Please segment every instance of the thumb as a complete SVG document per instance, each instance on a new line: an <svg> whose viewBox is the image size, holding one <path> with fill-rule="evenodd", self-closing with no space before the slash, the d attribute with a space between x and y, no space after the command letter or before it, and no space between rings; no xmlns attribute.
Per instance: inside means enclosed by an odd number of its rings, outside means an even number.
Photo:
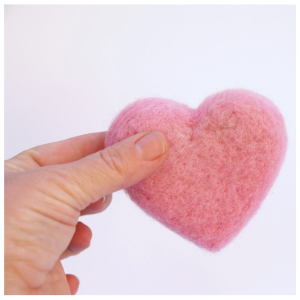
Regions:
<svg viewBox="0 0 300 300"><path fill-rule="evenodd" d="M64 191L72 195L76 203L71 203L80 210L84 209L89 204L98 200L102 197L121 189L131 186L145 178L151 174L166 160L169 150L169 145L165 136L161 133L157 131L149 131L147 132L139 133L93 154L87 156L77 161L66 164L53 166L55 173L59 175L63 181L59 186L63 185Z"/></svg>

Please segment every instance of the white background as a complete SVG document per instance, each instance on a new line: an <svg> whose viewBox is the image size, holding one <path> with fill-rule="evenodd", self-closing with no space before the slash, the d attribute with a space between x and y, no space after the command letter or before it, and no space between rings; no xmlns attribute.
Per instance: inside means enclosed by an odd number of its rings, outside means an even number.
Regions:
<svg viewBox="0 0 300 300"><path fill-rule="evenodd" d="M63 261L65 272L77 275L81 283L77 294L294 294L296 290L295 273L295 225L296 221L295 204L295 139L296 133L295 122L295 6L227 6L5 6L5 159L9 158L24 150L34 146L86 133L106 130L115 115L125 106L136 99L152 96L170 98L195 108L210 94L229 88L246 88L262 94L269 98L279 107L286 121L289 141L287 155L280 174L258 213L232 243L216 254L206 252L167 229L141 211L122 191L115 193L111 206L101 214L80 218L94 231L91 247L78 256Z"/></svg>

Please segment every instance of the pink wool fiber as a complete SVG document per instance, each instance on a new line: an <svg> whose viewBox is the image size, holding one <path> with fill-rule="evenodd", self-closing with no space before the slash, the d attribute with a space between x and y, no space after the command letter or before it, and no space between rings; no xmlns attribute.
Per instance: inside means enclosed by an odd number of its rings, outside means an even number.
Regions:
<svg viewBox="0 0 300 300"><path fill-rule="evenodd" d="M135 203L148 214L181 236L210 251L218 251L233 239L256 213L274 182L279 172L284 159L287 145L287 136L283 117L275 105L262 95L243 89L231 89L207 97L196 110L172 100L153 98L138 100L124 108L110 126L105 143L107 147L139 132L154 130L164 133L170 144L169 156L162 166L146 179L126 189L126 192Z"/></svg>

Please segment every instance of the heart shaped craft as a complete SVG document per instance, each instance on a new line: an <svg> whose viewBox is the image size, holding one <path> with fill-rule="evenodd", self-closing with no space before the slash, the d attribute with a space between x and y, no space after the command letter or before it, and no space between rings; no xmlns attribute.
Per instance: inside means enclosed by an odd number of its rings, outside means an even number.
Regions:
<svg viewBox="0 0 300 300"><path fill-rule="evenodd" d="M154 130L164 133L170 144L169 156L162 166L147 178L125 190L136 204L148 214L181 236L210 251L218 251L233 239L256 213L278 174L286 152L287 138L284 120L278 109L271 101L256 93L246 90L239 89L223 91L208 97L196 110L172 100L153 98L138 100L128 106L118 115L109 128L105 143L108 146L139 132Z"/></svg>

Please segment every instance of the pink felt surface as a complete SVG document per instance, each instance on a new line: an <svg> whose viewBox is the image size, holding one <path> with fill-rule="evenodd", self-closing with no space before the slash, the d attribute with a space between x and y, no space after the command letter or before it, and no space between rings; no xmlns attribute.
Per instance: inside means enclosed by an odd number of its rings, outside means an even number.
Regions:
<svg viewBox="0 0 300 300"><path fill-rule="evenodd" d="M105 145L109 146L139 132L157 129L165 134L170 144L169 157L157 171L147 178L135 185L126 189L126 192L135 203L148 214L181 236L210 251L218 251L233 239L256 213L278 175L286 152L287 138L283 117L273 103L261 95L247 90L227 90L208 97L195 110L172 100L153 98L138 100L124 108L110 126L106 138Z"/></svg>

